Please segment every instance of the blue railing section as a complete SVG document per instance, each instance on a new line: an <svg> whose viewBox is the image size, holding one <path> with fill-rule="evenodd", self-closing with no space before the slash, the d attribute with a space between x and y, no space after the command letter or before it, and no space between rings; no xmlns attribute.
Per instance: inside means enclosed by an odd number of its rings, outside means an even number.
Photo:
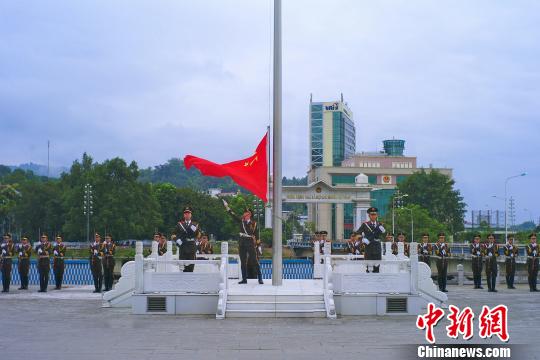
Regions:
<svg viewBox="0 0 540 360"><path fill-rule="evenodd" d="M93 280L88 260L65 260L65 266L63 284L68 285L89 285L93 284ZM313 279L313 265L310 259L285 259L283 262L283 279ZM30 265L29 280L29 285L35 285L39 284L39 275L37 267L37 261L33 258ZM260 263L263 278L270 279L272 274L272 260L268 259L262 259ZM17 261L13 261L11 284L16 285L20 284L20 279ZM52 260L50 267L49 285L54 285L54 276L52 268ZM235 260L231 260L230 263L236 262Z"/></svg>

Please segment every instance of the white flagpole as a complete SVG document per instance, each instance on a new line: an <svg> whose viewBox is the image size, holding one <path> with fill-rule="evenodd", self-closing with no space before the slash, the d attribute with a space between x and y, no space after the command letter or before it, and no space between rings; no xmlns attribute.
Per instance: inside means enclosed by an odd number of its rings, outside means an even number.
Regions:
<svg viewBox="0 0 540 360"><path fill-rule="evenodd" d="M274 0L274 27L273 86L273 194L272 225L273 230L272 263L272 286L282 286L282 180L282 80L282 63L281 40L281 0Z"/></svg>

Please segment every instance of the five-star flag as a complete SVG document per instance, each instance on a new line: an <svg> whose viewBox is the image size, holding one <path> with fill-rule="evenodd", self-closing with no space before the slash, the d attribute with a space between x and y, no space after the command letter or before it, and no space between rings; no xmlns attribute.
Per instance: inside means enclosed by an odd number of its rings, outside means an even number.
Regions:
<svg viewBox="0 0 540 360"><path fill-rule="evenodd" d="M268 179L267 140L268 134L265 135L258 145L254 154L248 158L223 164L218 164L208 160L191 155L186 155L184 159L184 164L187 169L193 166L200 170L202 174L206 176L223 177L228 176L240 186L248 190L261 199L266 202L267 200Z"/></svg>

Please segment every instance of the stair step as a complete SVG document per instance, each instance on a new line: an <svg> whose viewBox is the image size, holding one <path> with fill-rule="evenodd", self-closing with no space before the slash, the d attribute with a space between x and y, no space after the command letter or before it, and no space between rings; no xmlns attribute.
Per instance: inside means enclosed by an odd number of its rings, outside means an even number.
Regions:
<svg viewBox="0 0 540 360"><path fill-rule="evenodd" d="M299 311L297 310L306 311L325 311L325 306L324 302L293 303L279 303L267 302L261 303L239 302L227 302L227 311L232 310L245 311L256 311L260 310L271 311Z"/></svg>
<svg viewBox="0 0 540 360"><path fill-rule="evenodd" d="M315 294L311 295L256 295L238 294L234 294L228 293L227 299L233 301L264 301L273 302L278 301L282 302L293 301L291 302L300 301L323 301L324 298L322 294L318 295Z"/></svg>
<svg viewBox="0 0 540 360"><path fill-rule="evenodd" d="M326 310L261 310L231 310L227 309L226 317L268 317L272 318L277 317L311 317L322 318L326 317Z"/></svg>

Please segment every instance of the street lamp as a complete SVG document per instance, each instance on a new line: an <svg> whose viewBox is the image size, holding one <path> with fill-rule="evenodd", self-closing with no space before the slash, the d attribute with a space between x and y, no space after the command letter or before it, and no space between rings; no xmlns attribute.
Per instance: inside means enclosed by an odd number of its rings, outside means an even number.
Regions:
<svg viewBox="0 0 540 360"><path fill-rule="evenodd" d="M92 185L91 185L87 183L84 187L83 202L83 212L85 216L86 214L86 232L87 242L90 242L90 234L89 230L90 222L90 215L93 215L93 192Z"/></svg>
<svg viewBox="0 0 540 360"><path fill-rule="evenodd" d="M505 241L507 241L508 235L507 215L508 210L507 207L507 193L508 181L515 178L526 176L527 174L528 173L524 172L523 173L506 178L505 183L505 194L504 198L505 204Z"/></svg>
<svg viewBox="0 0 540 360"><path fill-rule="evenodd" d="M399 190L397 190L396 195L397 196L394 196L392 203L392 234L395 234L395 210L396 202L398 202L398 206L399 208L402 204L403 199L404 197L408 197L408 194L400 194Z"/></svg>
<svg viewBox="0 0 540 360"><path fill-rule="evenodd" d="M260 218L262 215L264 210L264 206L263 201L257 198L253 200L254 214L257 218L257 222L258 226L257 225L258 233L258 238L260 241Z"/></svg>

